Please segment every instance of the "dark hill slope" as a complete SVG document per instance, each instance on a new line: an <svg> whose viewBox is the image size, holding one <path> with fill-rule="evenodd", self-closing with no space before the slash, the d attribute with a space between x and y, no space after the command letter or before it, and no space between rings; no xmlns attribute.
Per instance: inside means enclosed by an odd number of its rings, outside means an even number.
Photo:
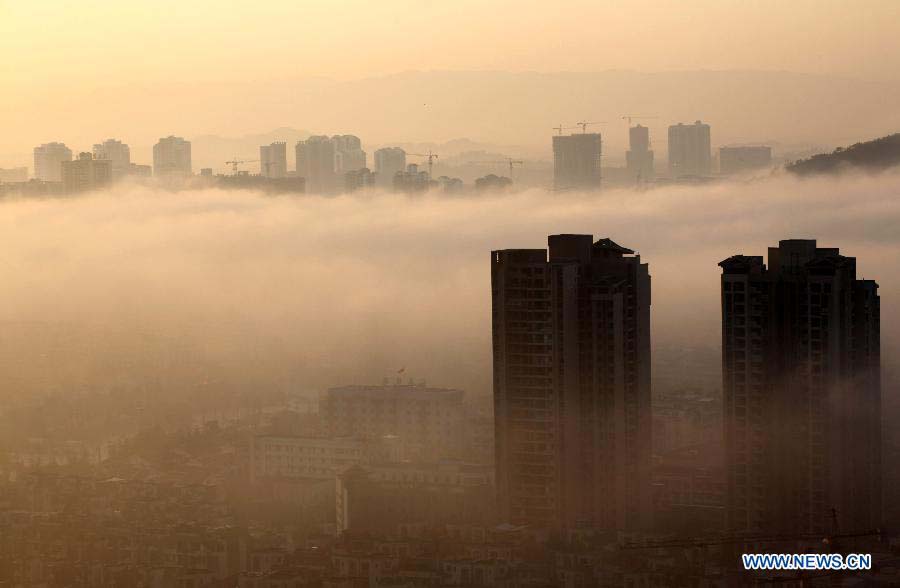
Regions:
<svg viewBox="0 0 900 588"><path fill-rule="evenodd" d="M855 144L846 148L838 148L831 153L817 155L788 164L785 169L799 175L805 175L825 173L833 173L845 170L857 169L868 171L879 171L900 165L900 132L870 141Z"/></svg>

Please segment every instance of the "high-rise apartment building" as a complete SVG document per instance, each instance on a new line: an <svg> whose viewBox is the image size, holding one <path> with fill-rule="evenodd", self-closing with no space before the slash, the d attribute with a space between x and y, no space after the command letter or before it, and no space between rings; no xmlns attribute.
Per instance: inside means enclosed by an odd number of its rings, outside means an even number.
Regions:
<svg viewBox="0 0 900 588"><path fill-rule="evenodd" d="M650 148L650 144L649 129L639 124L629 129L629 149L626 153L626 165L628 172L630 178L637 183L652 180L654 175L654 153Z"/></svg>
<svg viewBox="0 0 900 588"><path fill-rule="evenodd" d="M98 189L109 185L113 179L112 164L110 160L95 159L92 153L84 152L79 154L78 159L61 162L61 172L64 191L69 194Z"/></svg>
<svg viewBox="0 0 900 588"><path fill-rule="evenodd" d="M191 143L180 137L170 136L165 138L161 138L158 143L153 146L153 172L155 176L161 177L186 178L192 176Z"/></svg>
<svg viewBox="0 0 900 588"><path fill-rule="evenodd" d="M768 251L768 268L760 256L735 255L721 262L724 411L726 464L726 518L728 531L798 534L835 532L851 532L879 527L881 512L880 439L880 357L878 285L872 280L857 279L855 258L842 256L837 248L819 248L814 240L784 240Z"/></svg>
<svg viewBox="0 0 900 588"><path fill-rule="evenodd" d="M498 504L501 517L508 522L550 528L590 527L613 530L632 530L647 527L650 505L651 412L650 405L650 278L647 265L633 251L604 238L594 242L591 235L551 235L546 249L501 250L492 252L494 406Z"/></svg>
<svg viewBox="0 0 900 588"><path fill-rule="evenodd" d="M39 180L49 182L58 182L62 181L62 162L71 161L73 156L72 151L62 143L54 142L43 144L34 148L34 171L35 177Z"/></svg>
<svg viewBox="0 0 900 588"><path fill-rule="evenodd" d="M599 189L601 184L601 169L602 139L600 133L582 133L565 136L561 135L553 136L554 170L554 190L582 189Z"/></svg>
<svg viewBox="0 0 900 588"><path fill-rule="evenodd" d="M725 146L719 148L719 169L721 174L730 174L741 173L765 168L770 166L772 161L771 147L767 146Z"/></svg>
<svg viewBox="0 0 900 588"><path fill-rule="evenodd" d="M332 137L335 149L335 171L341 175L350 171L356 171L367 167L367 153L362 149L360 140L357 136L351 135L336 135Z"/></svg>
<svg viewBox="0 0 900 588"><path fill-rule="evenodd" d="M403 149L394 147L377 149L374 153L374 170L376 174L376 183L385 186L391 186L395 174L406 171L406 153Z"/></svg>
<svg viewBox="0 0 900 588"><path fill-rule="evenodd" d="M310 193L325 193L330 192L336 188L335 157L335 145L333 140L326 136L311 136L307 140L298 142L295 147L296 161L296 175L305 178L306 191Z"/></svg>
<svg viewBox="0 0 900 588"><path fill-rule="evenodd" d="M128 175L131 173L131 165L130 150L129 146L116 139L109 139L101 143L93 145L93 156L95 160L106 160L111 163L112 175L113 179L119 179Z"/></svg>
<svg viewBox="0 0 900 588"><path fill-rule="evenodd" d="M710 126L698 120L689 126L682 123L668 127L668 154L669 174L674 178L689 176L702 177L711 175L711 149Z"/></svg>
<svg viewBox="0 0 900 588"><path fill-rule="evenodd" d="M260 169L263 176L269 178L282 178L287 176L287 167L286 142L275 142L266 146L260 146Z"/></svg>

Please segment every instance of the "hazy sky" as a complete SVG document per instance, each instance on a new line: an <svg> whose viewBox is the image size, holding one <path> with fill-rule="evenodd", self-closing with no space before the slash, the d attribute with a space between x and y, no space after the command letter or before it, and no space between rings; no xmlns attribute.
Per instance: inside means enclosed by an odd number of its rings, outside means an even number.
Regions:
<svg viewBox="0 0 900 588"><path fill-rule="evenodd" d="M870 79L900 77L900 3L895 0L698 0L561 1L458 0L439 2L403 0L269 0L258 2L218 0L28 1L0 0L0 42L4 83L15 87L34 84L102 84L108 82L199 79L236 80L315 75L350 79L413 69L583 70L760 69L845 74Z"/></svg>
<svg viewBox="0 0 900 588"><path fill-rule="evenodd" d="M897 96L900 92L900 1L894 0L660 0L543 2L495 0L412 1L408 0L268 0L261 2L217 0L78 0L0 0L0 167L30 164L32 146L49 141L64 141L76 152L112 136L131 144L134 161L149 164L151 146L160 136L243 135L290 127L322 133L350 132L360 135L366 145L466 137L502 145L524 145L549 151L549 127L585 119L619 121L623 113L659 114L652 132L658 141L668 123L702 118L714 126L714 143L763 141L832 147L897 131ZM713 83L686 75L631 80L487 79L382 77L409 71L441 72L473 70L496 72L609 72L784 71L845 77L867 83L831 81L818 86L810 77L740 79L740 73ZM603 128L609 147L623 154L625 125Z"/></svg>

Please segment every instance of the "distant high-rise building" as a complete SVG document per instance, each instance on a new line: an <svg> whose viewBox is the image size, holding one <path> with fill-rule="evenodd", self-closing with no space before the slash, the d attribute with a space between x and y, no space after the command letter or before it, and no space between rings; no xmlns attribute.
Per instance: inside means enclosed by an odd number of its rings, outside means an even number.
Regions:
<svg viewBox="0 0 900 588"><path fill-rule="evenodd" d="M876 282L856 278L856 258L842 256L837 248L819 248L814 240L784 240L768 251L768 269L760 256L735 255L721 262L722 337L726 475L726 518L728 531L823 535L838 530L849 533L877 528L881 522L880 304Z"/></svg>
<svg viewBox="0 0 900 588"><path fill-rule="evenodd" d="M129 146L116 139L108 139L102 143L93 145L93 155L95 160L107 160L111 162L113 179L119 179L131 173L131 167L130 150Z"/></svg>
<svg viewBox="0 0 900 588"><path fill-rule="evenodd" d="M546 249L501 250L491 253L494 403L498 506L501 517L507 522L550 528L572 528L583 525L610 530L633 530L647 527L650 507L651 410L650 401L650 278L647 265L633 251L604 238L594 242L591 235L551 235Z"/></svg>
<svg viewBox="0 0 900 588"><path fill-rule="evenodd" d="M765 168L770 166L772 161L771 147L767 146L726 146L719 148L719 165L720 173L725 174L733 174L746 172Z"/></svg>
<svg viewBox="0 0 900 588"><path fill-rule="evenodd" d="M711 172L711 151L710 126L698 120L692 125L679 124L670 126L668 130L668 153L669 173L671 177L675 178L687 176L709 176Z"/></svg>
<svg viewBox="0 0 900 588"><path fill-rule="evenodd" d="M403 149L394 147L377 149L374 153L374 170L376 174L376 180L378 184L386 186L392 185L394 175L399 172L403 172L406 168L406 153Z"/></svg>
<svg viewBox="0 0 900 588"><path fill-rule="evenodd" d="M171 136L160 139L153 149L153 171L155 176L164 177L180 177L184 178L192 176L191 143L180 137Z"/></svg>
<svg viewBox="0 0 900 588"><path fill-rule="evenodd" d="M559 135L553 137L554 169L554 188L558 190L579 189L599 189L601 185L601 166L602 144L601 133L582 133L565 136Z"/></svg>
<svg viewBox="0 0 900 588"><path fill-rule="evenodd" d="M263 176L270 178L282 178L287 176L287 167L286 142L275 142L267 146L260 146L260 169Z"/></svg>
<svg viewBox="0 0 900 588"><path fill-rule="evenodd" d="M650 148L649 128L639 124L629 129L629 149L626 153L626 164L630 179L638 183L654 179L654 153Z"/></svg>
<svg viewBox="0 0 900 588"><path fill-rule="evenodd" d="M92 153L84 152L79 154L78 159L61 162L61 172L64 191L69 194L99 189L110 184L113 178L112 167L112 162L108 160L95 159Z"/></svg>
<svg viewBox="0 0 900 588"><path fill-rule="evenodd" d="M311 136L307 140L298 142L295 147L297 176L305 178L306 191L310 193L325 193L330 192L336 188L335 160L335 145L333 140L326 136Z"/></svg>
<svg viewBox="0 0 900 588"><path fill-rule="evenodd" d="M73 156L72 151L62 143L54 142L43 144L34 148L34 172L35 176L38 180L50 182L58 182L62 181L62 162L71 161Z"/></svg>
<svg viewBox="0 0 900 588"><path fill-rule="evenodd" d="M341 174L351 171L356 171L367 167L367 157L366 152L362 149L360 139L353 135L336 135L332 138L335 148L335 169L337 173Z"/></svg>

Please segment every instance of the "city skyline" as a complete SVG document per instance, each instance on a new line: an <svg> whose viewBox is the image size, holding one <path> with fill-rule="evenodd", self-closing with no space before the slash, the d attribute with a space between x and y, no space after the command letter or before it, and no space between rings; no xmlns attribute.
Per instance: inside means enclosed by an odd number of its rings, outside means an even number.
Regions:
<svg viewBox="0 0 900 588"><path fill-rule="evenodd" d="M0 588L646 588L900 585L900 4L897 0L573 0L565 3L468 0L437 2L149 0L54 2L0 0L0 417Z"/></svg>

